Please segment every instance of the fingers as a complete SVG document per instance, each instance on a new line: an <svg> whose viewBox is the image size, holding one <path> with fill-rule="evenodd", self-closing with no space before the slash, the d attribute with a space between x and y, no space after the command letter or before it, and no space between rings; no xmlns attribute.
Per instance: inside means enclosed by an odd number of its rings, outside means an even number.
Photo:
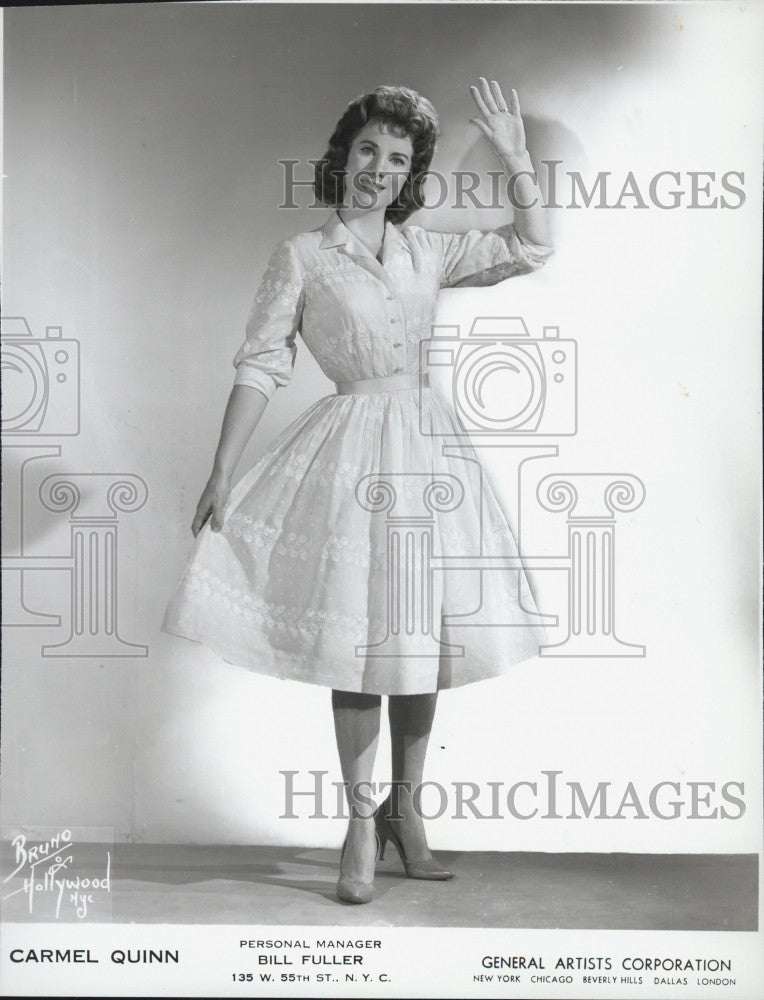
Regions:
<svg viewBox="0 0 764 1000"><path fill-rule="evenodd" d="M490 89L492 94L498 111L504 112L508 110L508 106L497 81L493 80L490 83Z"/></svg>
<svg viewBox="0 0 764 1000"><path fill-rule="evenodd" d="M192 525L192 531L195 537L197 535L208 519L212 511L212 507L210 503L205 504L200 500Z"/></svg>
<svg viewBox="0 0 764 1000"><path fill-rule="evenodd" d="M478 77L481 85L481 94L485 103L490 110L490 113L495 114L499 111L494 95L485 77Z"/></svg>
<svg viewBox="0 0 764 1000"><path fill-rule="evenodd" d="M476 86L471 85L470 90L480 113L487 118L494 112L486 102L485 97ZM493 101L486 83L485 90L485 94L487 94L492 105ZM486 80L480 78L484 85Z"/></svg>
<svg viewBox="0 0 764 1000"><path fill-rule="evenodd" d="M197 514L192 523L192 533L197 536L208 520L213 531L218 532L222 529L223 523L223 507L219 508L213 508L207 511L202 515Z"/></svg>
<svg viewBox="0 0 764 1000"><path fill-rule="evenodd" d="M209 519L212 531L219 532L223 526L225 511L230 494L229 488L214 488L208 483L197 506L196 514L192 523L192 531L195 537Z"/></svg>
<svg viewBox="0 0 764 1000"><path fill-rule="evenodd" d="M520 116L520 107L518 95L515 89L511 89L511 96L510 105L509 109L513 115Z"/></svg>
<svg viewBox="0 0 764 1000"><path fill-rule="evenodd" d="M495 80L488 81L483 77L479 77L480 87L472 86L470 88L472 95L479 110L485 118L495 114L509 112L514 115L519 115L520 111L517 92L512 88L509 104L505 99L499 83Z"/></svg>
<svg viewBox="0 0 764 1000"><path fill-rule="evenodd" d="M223 523L223 514L224 506L222 503L214 506L211 519L211 527L213 531L218 532L221 530Z"/></svg>

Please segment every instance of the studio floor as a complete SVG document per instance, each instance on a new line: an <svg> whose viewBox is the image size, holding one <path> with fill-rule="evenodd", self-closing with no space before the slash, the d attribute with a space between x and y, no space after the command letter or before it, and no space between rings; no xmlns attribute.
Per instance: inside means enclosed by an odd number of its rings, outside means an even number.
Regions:
<svg viewBox="0 0 764 1000"><path fill-rule="evenodd" d="M473 852L438 852L438 858L453 868L457 876L450 882L426 882L406 878L394 852L377 866L374 901L365 905L342 904L335 895L340 852L321 848L115 844L79 844L79 869L100 874L109 850L108 906L95 907L88 919L126 923L375 926L429 926L529 928L755 931L758 925L758 860L756 855L573 854ZM38 894L37 912L30 913L20 874L4 884L3 920L14 922L42 919L44 893ZM13 868L7 845L3 845L3 872ZM57 921L78 919L60 913Z"/></svg>

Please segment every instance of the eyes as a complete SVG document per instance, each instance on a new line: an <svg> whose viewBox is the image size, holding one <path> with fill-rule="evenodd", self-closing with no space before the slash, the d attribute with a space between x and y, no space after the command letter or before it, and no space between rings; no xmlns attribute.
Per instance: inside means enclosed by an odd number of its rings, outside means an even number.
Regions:
<svg viewBox="0 0 764 1000"><path fill-rule="evenodd" d="M397 153L391 153L388 158L391 163L402 168L407 166L407 159L403 154ZM362 156L373 156L376 151L376 146L366 143L364 143L358 147L358 153Z"/></svg>

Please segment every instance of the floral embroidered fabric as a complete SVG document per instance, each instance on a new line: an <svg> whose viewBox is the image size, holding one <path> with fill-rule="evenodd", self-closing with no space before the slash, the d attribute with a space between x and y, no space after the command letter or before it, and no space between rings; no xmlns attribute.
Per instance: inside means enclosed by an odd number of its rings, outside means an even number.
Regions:
<svg viewBox="0 0 764 1000"><path fill-rule="evenodd" d="M413 558L412 539L436 556L519 556L511 528L470 447L461 447L459 457L442 455L444 434L466 439L451 404L433 387L323 397L286 428L231 490L220 533L206 524L198 535L164 618L162 629L208 645L225 659L261 673L349 690L383 694L412 694L453 687L503 673L510 665L536 654L545 635L523 570L430 570L422 555L428 597L417 628L431 631L413 656L411 638L391 614L391 581L395 575L389 515L414 526L401 536L407 558ZM269 397L291 379L299 335L330 380L341 382L419 372L420 341L431 334L439 288L492 283L540 268L552 250L524 243L511 225L487 233L441 234L412 225L401 230L386 224L381 264L333 213L322 228L281 241L270 258L247 321L246 338L234 357L236 385L248 385ZM387 509L375 508L361 482L369 475L388 482ZM428 481L458 491L458 504L422 501ZM383 656L365 648L387 640Z"/></svg>

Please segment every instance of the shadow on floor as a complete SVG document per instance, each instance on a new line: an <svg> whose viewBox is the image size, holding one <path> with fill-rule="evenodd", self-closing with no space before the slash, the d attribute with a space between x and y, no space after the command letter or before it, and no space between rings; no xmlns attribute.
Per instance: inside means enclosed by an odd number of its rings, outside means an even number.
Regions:
<svg viewBox="0 0 764 1000"><path fill-rule="evenodd" d="M335 894L340 852L320 848L115 844L78 844L78 867L101 874L108 849L111 853L110 910L94 920L141 923L495 927L528 928L756 931L758 926L758 857L751 855L566 854L482 852L438 852L438 857L457 872L449 883L407 879L394 852L377 867L374 901L362 906L340 903ZM45 918L26 912L24 891L19 891L21 874L3 884L3 919L12 923ZM13 868L9 844L2 844L0 859L4 873Z"/></svg>

